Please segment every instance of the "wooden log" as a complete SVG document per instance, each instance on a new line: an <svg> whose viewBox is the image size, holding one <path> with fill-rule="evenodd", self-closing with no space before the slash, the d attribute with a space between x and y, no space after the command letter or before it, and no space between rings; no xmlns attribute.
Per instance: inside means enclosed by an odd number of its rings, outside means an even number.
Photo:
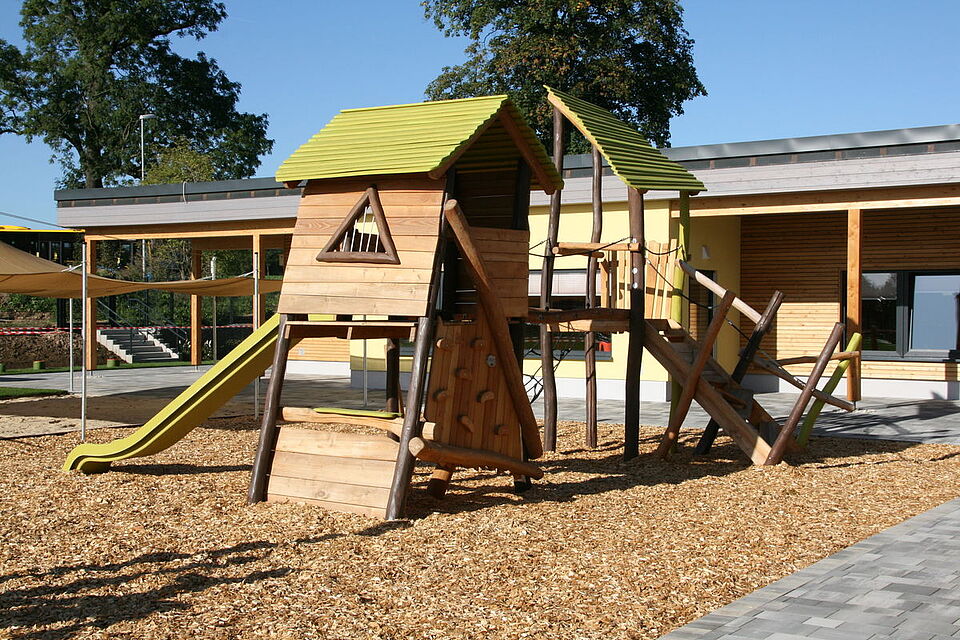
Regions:
<svg viewBox="0 0 960 640"><path fill-rule="evenodd" d="M709 325L700 346L700 350L692 366L686 379L682 381L682 391L676 404L671 413L668 426L664 433L657 451L657 455L663 458L667 457L677 441L681 426L687 415L703 370L707 363L720 330L724 324L735 297L734 292L728 291L723 297L714 312L714 316Z"/></svg>
<svg viewBox="0 0 960 640"><path fill-rule="evenodd" d="M722 297L728 291L717 283L681 259L678 263L687 274L697 282L718 296ZM734 308L754 323L758 323L762 315L739 298L736 298L734 302Z"/></svg>
<svg viewBox="0 0 960 640"><path fill-rule="evenodd" d="M198 295L190 294L190 330L191 352L190 361L192 365L199 366L202 362L202 348L203 344L202 335L202 298ZM194 250L191 253L191 279L197 280L202 278L202 252Z"/></svg>
<svg viewBox="0 0 960 640"><path fill-rule="evenodd" d="M553 357L553 344L552 333L545 327L541 325L540 332L541 369L544 409L543 448L553 452L556 448L557 406L557 396ZM540 306L545 309L549 309L551 305L554 265L554 256L552 249L557 244L561 206L561 190L557 190L551 195L544 255L541 274ZM553 160L558 172L562 175L564 152L564 118L560 110L553 107Z"/></svg>
<svg viewBox="0 0 960 640"><path fill-rule="evenodd" d="M844 323L836 323L805 385L767 458L765 465L775 465L782 461L783 456L798 424L829 361L829 356L836 348L842 337L844 329Z"/></svg>
<svg viewBox="0 0 960 640"><path fill-rule="evenodd" d="M812 364L817 361L817 357L813 356L801 356L790 358L774 361L782 367L798 364ZM829 359L831 361L855 359L860 357L860 351L843 351L831 355Z"/></svg>
<svg viewBox="0 0 960 640"><path fill-rule="evenodd" d="M498 363L503 373L505 382L520 423L524 447L530 458L539 458L543 452L536 420L525 391L522 374L517 361L509 328L499 299L492 288L486 267L470 236L469 227L455 200L449 200L444 207L444 213L473 279L497 354Z"/></svg>
<svg viewBox="0 0 960 640"><path fill-rule="evenodd" d="M752 333L740 355L738 362L731 375L732 380L738 384L742 382L759 348L763 338L773 326L773 322L777 312L783 301L783 294L779 291L775 291L759 320L756 324ZM718 434L720 426L716 419L711 419L705 429L694 451L695 455L704 455L709 452Z"/></svg>
<svg viewBox="0 0 960 640"><path fill-rule="evenodd" d="M454 471L457 468L453 465L438 465L432 474L427 486L427 494L436 499L443 499L448 488Z"/></svg>
<svg viewBox="0 0 960 640"><path fill-rule="evenodd" d="M645 338L645 270L643 250L645 241L644 230L644 209L642 192L634 188L628 188L628 208L631 242L639 245L640 251L630 251L629 300L629 337L625 381L625 399L624 460L629 460L639 456L640 409L640 397L641 369Z"/></svg>
<svg viewBox="0 0 960 640"><path fill-rule="evenodd" d="M252 504L266 500L268 475L272 462L278 434L278 429L276 425L280 407L280 399L289 349L289 343L285 326L288 318L287 314L281 314L279 320L278 333L270 379L268 385L264 410L256 453L253 463L250 483L248 489L248 503Z"/></svg>
<svg viewBox="0 0 960 640"><path fill-rule="evenodd" d="M824 400L818 399L813 402L802 423L796 439L797 445L801 448L805 447L817 419L825 404ZM837 387L852 359L847 359L840 362L822 390L826 394L832 394ZM862 337L861 333L853 333L844 351L859 353Z"/></svg>
<svg viewBox="0 0 960 640"><path fill-rule="evenodd" d="M783 369L777 363L768 360L757 355L754 360L755 364L760 367L797 388L802 390L806 387L806 383ZM818 389L814 388L811 393L816 398L826 403L849 412L853 412L856 408L855 404L843 400L835 397ZM828 357L827 359L828 363L832 359ZM815 362L819 361L818 357Z"/></svg>
<svg viewBox="0 0 960 640"><path fill-rule="evenodd" d="M596 365L596 332L589 331L584 335L585 395L586 413L585 438L585 446L592 449L597 447L597 388ZM602 173L602 158L598 146L592 145L592 165L593 163L591 196L592 204L592 220L591 243L599 243L602 233ZM598 267L598 257L603 257L603 252L593 252L587 260L585 308L595 308L597 271Z"/></svg>
<svg viewBox="0 0 960 640"><path fill-rule="evenodd" d="M495 452L479 449L472 449L445 444L420 438L413 438L409 445L409 450L417 459L438 464L451 465L468 468L492 468L539 479L543 477L543 472L537 465L512 458Z"/></svg>
<svg viewBox="0 0 960 640"><path fill-rule="evenodd" d="M413 469L413 461L407 454L410 441L419 436L420 423L419 419L425 390L426 374L429 357L429 346L433 341L435 319L431 315L419 319L407 399L407 410L400 434L400 448L386 510L386 520L395 520L400 518Z"/></svg>
<svg viewBox="0 0 960 640"><path fill-rule="evenodd" d="M590 257L603 257L603 251L635 251L640 249L636 243L627 242L615 243L603 243L598 241L596 242L558 242L553 249L554 254L560 256L582 255Z"/></svg>
<svg viewBox="0 0 960 640"><path fill-rule="evenodd" d="M754 464L760 465L764 464L770 451L770 446L760 438L758 433L722 397L716 389L701 377L698 383L694 398L725 430L734 441L748 456ZM670 375L683 380L690 366L659 334L658 330L650 322L644 322L647 337L646 348L664 367Z"/></svg>

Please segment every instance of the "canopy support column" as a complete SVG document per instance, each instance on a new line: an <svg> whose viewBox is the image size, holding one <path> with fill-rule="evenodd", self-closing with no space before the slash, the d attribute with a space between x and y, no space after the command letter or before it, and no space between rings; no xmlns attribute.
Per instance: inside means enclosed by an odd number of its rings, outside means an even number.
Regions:
<svg viewBox="0 0 960 640"><path fill-rule="evenodd" d="M97 369L97 299L93 297L87 297L82 302L85 306L86 313L84 330L87 338L86 340L84 357L87 371L91 371ZM86 239L86 270L88 274L96 275L98 241Z"/></svg>
<svg viewBox="0 0 960 640"><path fill-rule="evenodd" d="M190 299L190 330L191 352L191 364L198 367L202 362L202 298L198 295L191 294ZM202 251L196 250L192 250L191 255L192 260L191 265L191 279L196 280L202 278Z"/></svg>
<svg viewBox="0 0 960 640"><path fill-rule="evenodd" d="M861 331L862 318L861 314L862 256L862 211L858 209L849 209L847 223L847 271L846 326L847 337ZM851 361L847 371L847 400L852 401L861 400L861 366L859 358Z"/></svg>

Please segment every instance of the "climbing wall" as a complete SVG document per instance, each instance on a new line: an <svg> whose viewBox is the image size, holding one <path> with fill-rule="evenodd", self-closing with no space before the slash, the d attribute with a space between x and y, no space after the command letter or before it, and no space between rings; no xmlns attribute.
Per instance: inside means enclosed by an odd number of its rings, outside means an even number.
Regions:
<svg viewBox="0 0 960 640"><path fill-rule="evenodd" d="M425 416L427 420L436 423L433 439L442 443L474 449L493 451L518 459L523 456L519 423L486 322L481 313L478 320L467 323L439 323L431 366Z"/></svg>
<svg viewBox="0 0 960 640"><path fill-rule="evenodd" d="M280 428L272 466L268 477L267 500L273 502L299 502L319 505L331 510L363 514L383 518L385 512L398 452L398 444L385 436L335 432L285 426Z"/></svg>

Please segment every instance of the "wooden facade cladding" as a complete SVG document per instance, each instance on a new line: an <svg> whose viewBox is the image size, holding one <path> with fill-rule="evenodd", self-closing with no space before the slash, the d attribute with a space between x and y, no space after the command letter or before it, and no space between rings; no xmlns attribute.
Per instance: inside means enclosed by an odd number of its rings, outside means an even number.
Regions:
<svg viewBox="0 0 960 640"><path fill-rule="evenodd" d="M300 338L290 342L289 360L304 361L350 362L350 341L336 338Z"/></svg>
<svg viewBox="0 0 960 640"><path fill-rule="evenodd" d="M427 298L438 239L445 181L421 177L395 177L315 181L308 184L301 201L278 308L279 313L313 313L423 316L427 314ZM349 213L371 185L376 185L391 235L396 246L399 264L339 263L319 263L316 258Z"/></svg>
<svg viewBox="0 0 960 640"><path fill-rule="evenodd" d="M471 227L470 231L471 237L481 253L489 271L494 288L500 299L507 317L526 317L529 309L528 292L529 264L529 231L478 227ZM472 289L470 277L462 260L458 264L458 281L463 286L458 286L457 311L471 315L475 315L476 292Z"/></svg>
<svg viewBox="0 0 960 640"><path fill-rule="evenodd" d="M847 211L830 213L784 214L745 216L741 219L741 297L754 308L762 308L776 288L786 295L774 327L764 344L764 350L775 358L817 354L835 322L842 321L842 301L846 295L843 285L847 259ZM880 271L960 269L960 207L862 211L862 268L863 272ZM863 378L957 380L957 363L915 362L896 360L868 360L862 363ZM753 327L747 319L741 319L741 329L748 333ZM806 374L810 366L794 366L791 372Z"/></svg>

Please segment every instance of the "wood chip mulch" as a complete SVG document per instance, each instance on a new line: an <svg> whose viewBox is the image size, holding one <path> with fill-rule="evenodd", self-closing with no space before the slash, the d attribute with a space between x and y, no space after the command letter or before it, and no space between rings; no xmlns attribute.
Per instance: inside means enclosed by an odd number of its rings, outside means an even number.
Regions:
<svg viewBox="0 0 960 640"><path fill-rule="evenodd" d="M96 476L62 473L59 466L76 441L76 435L0 440L0 638L273 638L634 639L654 638L879 531L960 494L960 447L818 438L793 464L761 469L748 466L742 454L724 438L708 460L690 460L691 435L685 436L683 451L670 463L651 457L661 429L644 429L641 458L626 464L620 460L620 427L602 424L598 451L580 448L582 424L562 423L559 451L541 460L547 476L525 495L513 495L511 478L487 472L459 471L446 500L437 503L422 492L428 470L419 468L408 523L390 524L304 505L244 504L250 465L257 435L252 419L213 420L161 455L117 464L111 472ZM93 440L109 440L127 431L107 428L92 433Z"/></svg>

